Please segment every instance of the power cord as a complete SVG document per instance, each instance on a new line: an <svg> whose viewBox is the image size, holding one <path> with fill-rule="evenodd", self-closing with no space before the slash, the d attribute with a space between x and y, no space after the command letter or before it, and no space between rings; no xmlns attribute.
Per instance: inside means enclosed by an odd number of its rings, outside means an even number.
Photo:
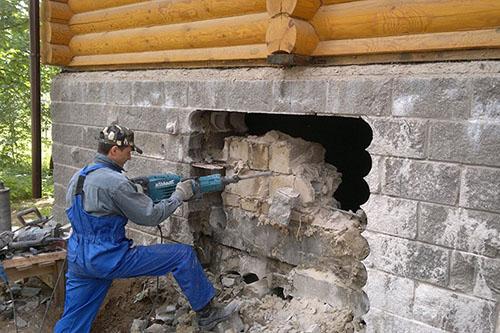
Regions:
<svg viewBox="0 0 500 333"><path fill-rule="evenodd" d="M156 307L156 305L159 295L159 276L157 276L156 279L156 294L153 300L152 308L151 309L147 317L146 327L142 328L144 329L149 326L150 320L150 319ZM162 230L160 226L161 225L157 225L160 235L160 243L163 244L163 237Z"/></svg>
<svg viewBox="0 0 500 333"><path fill-rule="evenodd" d="M13 309L14 324L16 333L18 333L17 319L17 315L16 311L15 302L14 296L12 291L3 265L1 261L0 264L0 277L4 282L10 295L12 303Z"/></svg>
<svg viewBox="0 0 500 333"><path fill-rule="evenodd" d="M64 271L64 269L61 269L56 280L51 294L47 303L47 304L43 318L40 326L39 333L42 333L43 328L46 317L48 313L48 309L50 308L53 298L54 295L62 275ZM66 258L65 256L62 267L63 266L64 268L66 264Z"/></svg>

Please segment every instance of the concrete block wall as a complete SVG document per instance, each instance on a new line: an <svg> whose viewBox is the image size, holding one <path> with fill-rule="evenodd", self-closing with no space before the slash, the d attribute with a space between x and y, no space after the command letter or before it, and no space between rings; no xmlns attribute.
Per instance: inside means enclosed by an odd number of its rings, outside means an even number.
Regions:
<svg viewBox="0 0 500 333"><path fill-rule="evenodd" d="M137 142L145 147L146 155L134 159L128 167L131 176L161 171L173 171L187 175L193 172L189 163L201 143L190 135L198 130L189 128L189 120L199 110L301 114L324 116L333 115L362 117L373 129L373 142L369 149L372 159L372 171L367 178L371 191L370 200L363 206L368 216L367 230L363 234L369 241L372 253L365 261L369 275L366 289L372 307L367 316L367 332L499 332L500 226L500 63L493 61L470 62L281 69L277 68L162 70L155 71L63 73L53 82L52 105L54 124L54 152L57 219L63 219L64 192L69 176L93 157L95 137L100 127L114 120L137 130ZM186 235L184 211L173 219L171 232ZM147 230L138 230L137 235L155 234Z"/></svg>

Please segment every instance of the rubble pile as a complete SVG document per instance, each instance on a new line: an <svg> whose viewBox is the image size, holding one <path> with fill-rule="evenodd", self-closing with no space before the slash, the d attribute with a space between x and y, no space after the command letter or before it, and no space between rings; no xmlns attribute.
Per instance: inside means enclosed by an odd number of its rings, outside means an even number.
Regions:
<svg viewBox="0 0 500 333"><path fill-rule="evenodd" d="M216 303L238 302L240 306L239 313L234 314L228 321L218 324L212 332L225 333L255 333L259 332L294 333L304 332L311 333L319 333L323 332L340 333L362 331L365 325L362 319L355 317L352 312L346 309L337 309L331 305L313 298L293 297L284 291L271 288L270 279L266 278L247 283L245 278L236 272L229 272L216 277L208 273L217 290ZM158 304L150 318L138 318L133 321L130 329L130 333L145 333L165 332L188 333L199 332L195 320L195 313L190 308L181 293L171 293L172 289L178 288L171 278L160 289L160 298L162 302ZM155 293L153 285L136 295L135 302L144 302Z"/></svg>

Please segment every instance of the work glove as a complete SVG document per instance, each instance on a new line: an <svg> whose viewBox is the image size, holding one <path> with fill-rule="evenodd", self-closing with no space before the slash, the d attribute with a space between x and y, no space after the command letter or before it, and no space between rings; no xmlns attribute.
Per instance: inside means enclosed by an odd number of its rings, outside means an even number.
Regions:
<svg viewBox="0 0 500 333"><path fill-rule="evenodd" d="M186 180L180 182L176 185L176 189L174 193L179 198L184 201L187 201L194 197L193 186L193 180Z"/></svg>

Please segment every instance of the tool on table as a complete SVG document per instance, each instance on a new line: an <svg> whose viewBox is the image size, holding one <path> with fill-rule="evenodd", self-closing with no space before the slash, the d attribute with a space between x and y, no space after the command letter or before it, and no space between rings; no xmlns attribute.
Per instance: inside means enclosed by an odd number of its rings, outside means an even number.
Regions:
<svg viewBox="0 0 500 333"><path fill-rule="evenodd" d="M166 173L168 174L161 174L134 178L130 180L135 184L139 185L139 189L151 198L155 204L163 200L169 198L175 190L177 183L187 179L185 179L178 175ZM202 194L223 191L226 185L239 182L239 181L253 178L271 176L273 172L267 171L269 172L260 172L249 175L243 175L223 176L219 174L215 174L193 178L189 178L194 180L194 185L193 192Z"/></svg>

